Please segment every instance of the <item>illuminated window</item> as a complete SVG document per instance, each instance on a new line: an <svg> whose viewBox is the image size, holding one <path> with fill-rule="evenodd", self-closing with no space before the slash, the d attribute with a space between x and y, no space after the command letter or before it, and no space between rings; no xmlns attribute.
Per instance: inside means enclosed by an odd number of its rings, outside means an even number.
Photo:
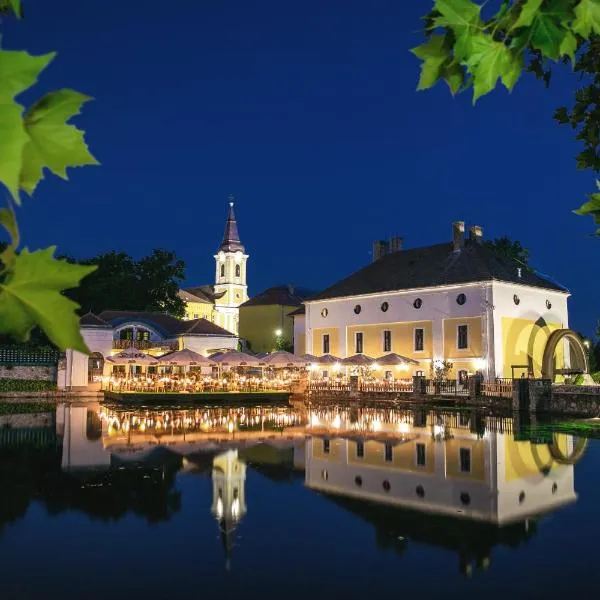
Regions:
<svg viewBox="0 0 600 600"><path fill-rule="evenodd" d="M457 349L468 349L468 325L459 325L457 329Z"/></svg>
<svg viewBox="0 0 600 600"><path fill-rule="evenodd" d="M355 351L358 355L359 354L363 353L363 334L362 332L358 332L356 333L355 344Z"/></svg>
<svg viewBox="0 0 600 600"><path fill-rule="evenodd" d="M414 351L419 352L424 350L424 330L421 328L416 328L414 331Z"/></svg>
<svg viewBox="0 0 600 600"><path fill-rule="evenodd" d="M460 448L459 452L460 462L460 471L464 473L471 473L471 450L468 448Z"/></svg>
<svg viewBox="0 0 600 600"><path fill-rule="evenodd" d="M426 466L426 448L425 444L421 443L416 443L416 462L417 466L421 466L422 467Z"/></svg>
<svg viewBox="0 0 600 600"><path fill-rule="evenodd" d="M392 462L393 458L393 447L391 443L386 441L385 446L385 461L388 462Z"/></svg>
<svg viewBox="0 0 600 600"><path fill-rule="evenodd" d="M240 265L236 265L235 268L235 275L236 277L240 277L241 273L241 269Z"/></svg>
<svg viewBox="0 0 600 600"><path fill-rule="evenodd" d="M329 354L330 350L330 338L329 334L324 334L322 339L323 343L323 353L325 354Z"/></svg>
<svg viewBox="0 0 600 600"><path fill-rule="evenodd" d="M386 352L391 352L392 342L392 332L389 330L385 330L383 333L383 351Z"/></svg>

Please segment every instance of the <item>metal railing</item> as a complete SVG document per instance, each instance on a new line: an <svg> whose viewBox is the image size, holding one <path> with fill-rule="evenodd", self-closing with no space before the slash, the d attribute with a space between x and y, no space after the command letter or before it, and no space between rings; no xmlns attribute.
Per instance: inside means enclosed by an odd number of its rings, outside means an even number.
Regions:
<svg viewBox="0 0 600 600"><path fill-rule="evenodd" d="M122 340L118 339L113 341L113 349L126 349L133 348L141 350L160 348L164 348L170 350L177 350L179 345L175 342L144 340L128 340L126 339Z"/></svg>
<svg viewBox="0 0 600 600"><path fill-rule="evenodd" d="M57 364L60 356L59 350L50 349L40 349L38 350L7 346L8 347L0 347L0 364L5 365L17 365L21 366L32 365L43 365L48 366Z"/></svg>
<svg viewBox="0 0 600 600"><path fill-rule="evenodd" d="M482 382L481 387L481 395L486 397L507 398L511 398L513 389L512 380L508 380L511 383L507 383L502 380L497 380L494 382Z"/></svg>

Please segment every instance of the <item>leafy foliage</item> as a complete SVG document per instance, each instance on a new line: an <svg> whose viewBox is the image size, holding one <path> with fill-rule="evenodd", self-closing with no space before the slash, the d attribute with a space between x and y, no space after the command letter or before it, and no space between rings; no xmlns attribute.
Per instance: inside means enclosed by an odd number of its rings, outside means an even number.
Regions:
<svg viewBox="0 0 600 600"><path fill-rule="evenodd" d="M58 176L67 179L67 167L97 164L83 140L83 132L67 122L79 113L81 105L91 98L72 90L64 89L48 93L26 111L16 98L35 84L40 74L55 57L55 53L34 56L25 51L0 50L0 182L10 194L7 208L0 208L0 225L8 235L11 243L0 246L0 334L8 334L21 341L27 340L35 327L39 326L52 343L62 349L71 348L87 353L87 349L80 334L76 310L78 306L64 295L63 291L77 286L82 278L93 271L95 267L74 265L67 262L54 259L54 247L29 253L28 249L18 252L20 236L13 204L21 205L21 191L33 194L46 168ZM0 0L0 15L13 14L19 18L23 16L20 0Z"/></svg>
<svg viewBox="0 0 600 600"><path fill-rule="evenodd" d="M185 303L178 295L181 283L185 277L185 263L174 252L161 249L154 249L151 254L137 261L125 253L110 252L82 261L68 260L74 263L93 266L97 269L82 281L79 287L68 292L69 297L78 303L84 313L90 311L97 313L112 309L150 311L167 313L182 318L185 313Z"/></svg>
<svg viewBox="0 0 600 600"><path fill-rule="evenodd" d="M2 379L0 381L0 392L33 392L52 391L56 389L56 385L53 381L41 380L13 379ZM37 407L36 410L25 411L21 410L15 412L44 412L48 410L48 407L45 407L45 411L40 409L40 405L33 405ZM2 411L0 407L0 415Z"/></svg>
<svg viewBox="0 0 600 600"><path fill-rule="evenodd" d="M529 250L523 247L519 241L514 241L505 236L494 240L485 242L486 245L496 253L500 257L516 261L520 263L525 267L528 267L529 255Z"/></svg>
<svg viewBox="0 0 600 600"><path fill-rule="evenodd" d="M433 9L424 19L427 41L411 51L422 61L417 90L428 89L441 80L445 81L453 94L473 88L473 102L495 89L500 81L510 92L524 71L532 73L549 85L553 63L569 61L584 80L584 85L575 91L575 104L570 111L565 106L556 110L555 119L562 124L567 124L577 131L576 137L585 147L577 156L577 168L600 171L600 0L505 0L485 3L472 0L434 0ZM575 213L589 215L599 224L599 194L592 194L589 201L582 205ZM486 12L496 10L490 17L483 17L484 7Z"/></svg>

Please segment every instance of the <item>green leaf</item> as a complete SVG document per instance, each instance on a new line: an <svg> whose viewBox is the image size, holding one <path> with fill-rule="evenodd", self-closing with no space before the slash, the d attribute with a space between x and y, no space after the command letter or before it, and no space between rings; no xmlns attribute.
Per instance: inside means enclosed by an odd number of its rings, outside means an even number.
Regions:
<svg viewBox="0 0 600 600"><path fill-rule="evenodd" d="M10 205L6 208L0 209L0 223L9 234L11 239L11 244L7 246L0 254L0 262L10 269L13 266L16 259L16 254L15 249L19 246L20 239L18 227L14 211Z"/></svg>
<svg viewBox="0 0 600 600"><path fill-rule="evenodd" d="M423 61L421 65L421 73L417 88L417 90L423 90L432 87L440 78L442 66L450 57L450 51L445 44L445 36L437 35L432 35L427 42L411 50L412 53Z"/></svg>
<svg viewBox="0 0 600 600"><path fill-rule="evenodd" d="M574 10L575 16L572 27L573 32L577 33L587 40L592 32L600 35L600 0L581 0Z"/></svg>
<svg viewBox="0 0 600 600"><path fill-rule="evenodd" d="M458 63L453 62L448 65L443 66L441 72L440 76L447 84L451 91L452 95L456 95L463 85L464 81L464 70Z"/></svg>
<svg viewBox="0 0 600 600"><path fill-rule="evenodd" d="M47 168L57 176L67 180L66 167L73 167L99 164L89 151L84 139L84 133L74 126L65 123L72 117L80 113L81 105L92 98L72 90L64 89L46 94L25 115L25 129L30 139L23 150L23 163L21 175L21 187L31 195L39 182L43 177L43 169Z"/></svg>
<svg viewBox="0 0 600 600"><path fill-rule="evenodd" d="M449 27L458 33L466 28L482 25L480 17L481 7L470 0L435 0L434 8L441 14L435 21L435 27Z"/></svg>
<svg viewBox="0 0 600 600"><path fill-rule="evenodd" d="M567 31L566 35L562 42L559 50L560 56L568 55L570 59L573 64L575 61L575 53L577 49L577 39L571 31Z"/></svg>
<svg viewBox="0 0 600 600"><path fill-rule="evenodd" d="M508 50L511 57L502 74L502 82L510 93L512 91L522 72L524 65L523 59L521 55L515 55Z"/></svg>
<svg viewBox="0 0 600 600"><path fill-rule="evenodd" d="M544 0L526 0L522 7L518 18L511 28L512 30L522 27L530 27L538 13L543 1Z"/></svg>
<svg viewBox="0 0 600 600"><path fill-rule="evenodd" d="M83 277L95 270L94 266L73 265L63 260L55 260L53 256L55 247L31 252L25 249L17 257L13 268L0 287L0 333L9 334L19 340L27 340L32 327L39 325L53 342L62 350L69 348L85 353L89 353L80 334L79 321L75 311L79 306L60 292L66 289L77 287Z"/></svg>
<svg viewBox="0 0 600 600"><path fill-rule="evenodd" d="M24 146L28 142L22 119L22 107L14 101L15 96L24 91L35 83L39 74L54 57L54 53L34 57L26 52L0 51L0 182L4 184L11 194L16 203L20 204L19 193L19 181L22 163Z"/></svg>
<svg viewBox="0 0 600 600"><path fill-rule="evenodd" d="M17 18L21 18L22 14L21 4L21 0L0 0L0 12L5 12L11 10Z"/></svg>
<svg viewBox="0 0 600 600"><path fill-rule="evenodd" d="M559 60L561 56L560 49L567 32L567 25L573 15L569 3L565 3L564 0L548 0L536 17L532 25L530 41L532 47L541 51L545 58L550 58L553 60Z"/></svg>

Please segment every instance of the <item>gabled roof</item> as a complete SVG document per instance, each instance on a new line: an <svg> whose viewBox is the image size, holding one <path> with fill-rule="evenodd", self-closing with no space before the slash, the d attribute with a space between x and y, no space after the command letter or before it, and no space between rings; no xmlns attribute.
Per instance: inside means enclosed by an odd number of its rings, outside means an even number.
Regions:
<svg viewBox="0 0 600 600"><path fill-rule="evenodd" d="M567 289L527 268L516 261L499 256L491 249L482 243L466 240L464 248L460 252L454 253L452 242L399 251L386 255L335 284L308 300L309 301L358 295L456 284L482 282L495 280L568 293Z"/></svg>
<svg viewBox="0 0 600 600"><path fill-rule="evenodd" d="M267 305L296 306L300 306L306 296L300 295L297 290L290 286L274 286L263 291L259 294L251 298L243 304L242 303L241 307Z"/></svg>
<svg viewBox="0 0 600 600"><path fill-rule="evenodd" d="M239 251L244 252L244 247L241 243L234 211L233 207L235 203L231 202L229 204L229 211L224 233L223 239L219 247L218 251L231 252Z"/></svg>
<svg viewBox="0 0 600 600"><path fill-rule="evenodd" d="M111 324L107 322L98 316L91 312L88 312L80 318L80 327L93 328L112 329Z"/></svg>
<svg viewBox="0 0 600 600"><path fill-rule="evenodd" d="M141 311L105 311L100 314L101 319L108 322L114 327L120 326L129 322L140 322L153 328L166 338L182 335L195 335L229 337L238 337L232 333L205 319L183 320L166 314L160 313Z"/></svg>
<svg viewBox="0 0 600 600"><path fill-rule="evenodd" d="M191 287L180 290L180 294L186 295L190 297L189 299L181 295L182 299L187 301L205 303L214 304L215 300L220 298L226 293L224 292L215 293L214 286L208 284L204 285Z"/></svg>
<svg viewBox="0 0 600 600"><path fill-rule="evenodd" d="M303 305L301 306L295 310L287 314L289 315L286 316L301 316L306 314L306 307Z"/></svg>

